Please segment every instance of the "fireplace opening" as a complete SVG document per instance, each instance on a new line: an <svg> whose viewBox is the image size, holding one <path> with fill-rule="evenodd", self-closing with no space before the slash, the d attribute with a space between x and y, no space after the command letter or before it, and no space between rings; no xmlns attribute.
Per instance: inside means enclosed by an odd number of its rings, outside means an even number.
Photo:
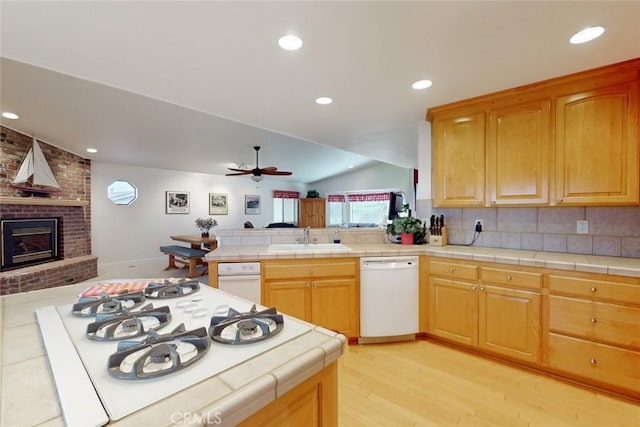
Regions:
<svg viewBox="0 0 640 427"><path fill-rule="evenodd" d="M53 261L59 259L58 218L43 218L39 219L0 219L1 237L0 248L2 261L0 271L4 271Z"/></svg>

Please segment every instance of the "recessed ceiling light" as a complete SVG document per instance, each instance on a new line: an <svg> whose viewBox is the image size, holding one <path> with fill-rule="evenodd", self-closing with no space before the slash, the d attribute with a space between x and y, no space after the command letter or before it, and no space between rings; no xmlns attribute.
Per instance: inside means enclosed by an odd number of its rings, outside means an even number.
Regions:
<svg viewBox="0 0 640 427"><path fill-rule="evenodd" d="M348 165L347 168L349 169L354 168L354 165Z"/></svg>
<svg viewBox="0 0 640 427"><path fill-rule="evenodd" d="M85 150L89 153L97 153L97 149L93 148L88 148Z"/></svg>
<svg viewBox="0 0 640 427"><path fill-rule="evenodd" d="M428 88L431 86L432 86L432 81L428 80L420 80L413 83L412 86L413 89L420 90Z"/></svg>
<svg viewBox="0 0 640 427"><path fill-rule="evenodd" d="M573 35L570 39L570 44L579 44L587 42L592 40L600 36L604 33L605 29L599 25L595 27L589 27L584 29Z"/></svg>
<svg viewBox="0 0 640 427"><path fill-rule="evenodd" d="M278 42L279 46L283 49L291 51L297 50L301 48L303 43L299 37L290 34L285 36L281 37Z"/></svg>
<svg viewBox="0 0 640 427"><path fill-rule="evenodd" d="M330 104L333 102L332 98L326 97L320 97L315 100L315 101L317 104L324 105Z"/></svg>
<svg viewBox="0 0 640 427"><path fill-rule="evenodd" d="M2 116L8 119L10 119L14 120L19 118L20 117L16 114L11 112L4 112L3 111Z"/></svg>

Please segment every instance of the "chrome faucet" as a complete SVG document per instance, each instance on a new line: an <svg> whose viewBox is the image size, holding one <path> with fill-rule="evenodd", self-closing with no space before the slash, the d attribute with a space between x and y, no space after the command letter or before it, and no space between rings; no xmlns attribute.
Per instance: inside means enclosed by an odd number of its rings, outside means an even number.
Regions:
<svg viewBox="0 0 640 427"><path fill-rule="evenodd" d="M303 243L305 246L308 245L309 241L309 232L311 227L309 226L307 226L303 231Z"/></svg>

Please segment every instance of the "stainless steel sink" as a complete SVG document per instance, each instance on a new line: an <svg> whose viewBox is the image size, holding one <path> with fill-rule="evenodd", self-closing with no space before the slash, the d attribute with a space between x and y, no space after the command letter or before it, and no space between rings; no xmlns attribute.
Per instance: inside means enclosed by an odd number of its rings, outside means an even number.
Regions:
<svg viewBox="0 0 640 427"><path fill-rule="evenodd" d="M270 244L267 251L270 253L293 253L300 252L304 253L321 252L327 253L332 252L347 252L353 250L349 247L340 243L317 243L315 244L311 243L307 245L301 244Z"/></svg>

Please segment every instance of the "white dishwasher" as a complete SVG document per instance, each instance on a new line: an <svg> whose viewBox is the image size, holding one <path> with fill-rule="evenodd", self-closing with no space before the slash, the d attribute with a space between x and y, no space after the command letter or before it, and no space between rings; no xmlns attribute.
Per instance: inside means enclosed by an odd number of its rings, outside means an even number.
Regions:
<svg viewBox="0 0 640 427"><path fill-rule="evenodd" d="M360 261L360 332L359 343L385 342L415 339L415 335L418 331L419 304L418 300L419 278L419 258L415 256L400 256L396 257L364 257Z"/></svg>
<svg viewBox="0 0 640 427"><path fill-rule="evenodd" d="M218 289L239 297L244 298L257 304L261 304L261 287L260 262L220 262L218 265Z"/></svg>

